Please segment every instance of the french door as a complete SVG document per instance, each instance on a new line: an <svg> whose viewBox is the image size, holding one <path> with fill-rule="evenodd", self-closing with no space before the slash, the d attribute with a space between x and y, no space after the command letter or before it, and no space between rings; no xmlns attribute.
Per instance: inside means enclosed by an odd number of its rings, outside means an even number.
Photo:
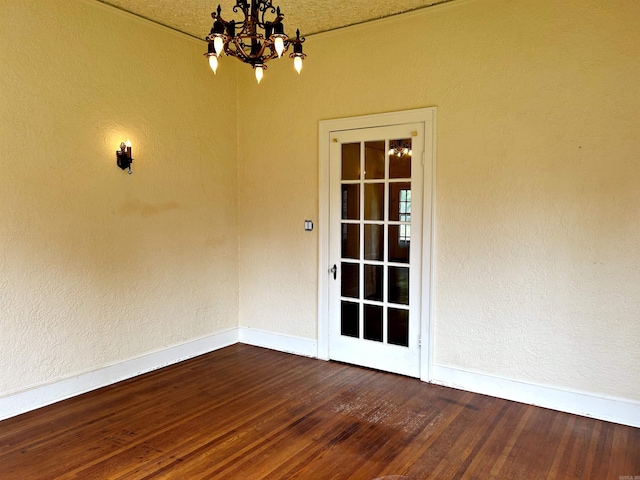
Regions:
<svg viewBox="0 0 640 480"><path fill-rule="evenodd" d="M328 296L329 358L336 360L415 377L420 377L420 361L423 207L423 154L425 147L425 127L421 122L387 126L330 131L329 162L329 275Z"/></svg>

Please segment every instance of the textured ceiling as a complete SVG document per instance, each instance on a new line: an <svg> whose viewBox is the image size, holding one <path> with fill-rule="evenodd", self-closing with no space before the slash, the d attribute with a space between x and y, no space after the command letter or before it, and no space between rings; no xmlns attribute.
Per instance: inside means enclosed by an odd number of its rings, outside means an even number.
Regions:
<svg viewBox="0 0 640 480"><path fill-rule="evenodd" d="M297 27L303 36L364 22L441 3L445 3L454 0L355 0L348 2L336 0L274 0L273 4L280 7L284 17L285 32L293 36ZM222 15L225 20L243 20L241 13L235 15L232 10L236 0L97 0L198 38L203 38L208 34L212 24L211 12L220 4L222 8Z"/></svg>

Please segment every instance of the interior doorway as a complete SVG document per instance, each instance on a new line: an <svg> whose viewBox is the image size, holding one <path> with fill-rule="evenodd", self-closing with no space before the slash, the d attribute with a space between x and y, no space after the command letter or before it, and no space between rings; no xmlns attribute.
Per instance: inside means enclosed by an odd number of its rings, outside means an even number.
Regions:
<svg viewBox="0 0 640 480"><path fill-rule="evenodd" d="M319 358L331 359L429 380L430 361L431 254L435 108L320 122L320 190L319 343Z"/></svg>

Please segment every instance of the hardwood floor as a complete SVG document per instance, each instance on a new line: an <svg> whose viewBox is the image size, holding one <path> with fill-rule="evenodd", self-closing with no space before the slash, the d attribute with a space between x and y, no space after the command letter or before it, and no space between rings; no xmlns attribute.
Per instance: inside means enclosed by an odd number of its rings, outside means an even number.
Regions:
<svg viewBox="0 0 640 480"><path fill-rule="evenodd" d="M432 385L412 379L351 366L305 358L239 344L158 371L0 422L0 480L56 479L367 479L386 477L397 479L568 479L583 478L619 480L620 476L640 476L640 429L623 426Z"/></svg>

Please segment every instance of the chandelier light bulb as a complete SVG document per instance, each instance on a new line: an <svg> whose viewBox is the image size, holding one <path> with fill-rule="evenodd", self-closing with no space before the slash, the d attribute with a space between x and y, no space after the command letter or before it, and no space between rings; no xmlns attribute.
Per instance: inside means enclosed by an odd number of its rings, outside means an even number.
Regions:
<svg viewBox="0 0 640 480"><path fill-rule="evenodd" d="M224 42L222 37L221 36L217 36L214 40L214 47L216 54L220 55L222 53L224 46Z"/></svg>
<svg viewBox="0 0 640 480"><path fill-rule="evenodd" d="M255 69L255 74L258 85L261 81L263 77L264 72L263 71L263 67L261 66L256 66Z"/></svg>
<svg viewBox="0 0 640 480"><path fill-rule="evenodd" d="M297 55L294 59L294 67L298 74L300 74L301 73L302 65L303 62L302 57L298 56Z"/></svg>
<svg viewBox="0 0 640 480"><path fill-rule="evenodd" d="M278 57L281 57L284 51L284 41L282 37L279 36L275 38L274 42L274 46Z"/></svg>
<svg viewBox="0 0 640 480"><path fill-rule="evenodd" d="M218 66L218 60L216 55L210 55L209 58L209 64L214 74L216 74Z"/></svg>

